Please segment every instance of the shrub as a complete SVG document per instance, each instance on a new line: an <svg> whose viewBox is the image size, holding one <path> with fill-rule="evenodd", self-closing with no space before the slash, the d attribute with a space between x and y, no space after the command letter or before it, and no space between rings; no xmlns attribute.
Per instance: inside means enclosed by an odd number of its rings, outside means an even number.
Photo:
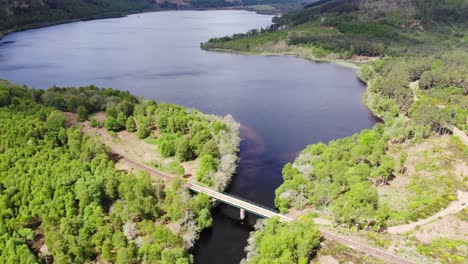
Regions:
<svg viewBox="0 0 468 264"><path fill-rule="evenodd" d="M131 116L127 118L125 125L127 131L131 132L135 132L137 127L136 126L135 120Z"/></svg>
<svg viewBox="0 0 468 264"><path fill-rule="evenodd" d="M107 117L105 121L104 126L108 131L111 131L116 132L121 130L122 128L121 124L115 118L111 116L112 117Z"/></svg>
<svg viewBox="0 0 468 264"><path fill-rule="evenodd" d="M88 118L88 114L89 116L88 110L83 106L79 106L77 110L77 120L81 122L86 121Z"/></svg>
<svg viewBox="0 0 468 264"><path fill-rule="evenodd" d="M53 111L48 117L46 122L46 126L49 130L54 131L58 131L62 128L64 127L66 120L62 113L61 113L57 111Z"/></svg>
<svg viewBox="0 0 468 264"><path fill-rule="evenodd" d="M96 118L91 118L90 122L90 126L94 128L97 127L101 127L101 126L100 122L95 119Z"/></svg>

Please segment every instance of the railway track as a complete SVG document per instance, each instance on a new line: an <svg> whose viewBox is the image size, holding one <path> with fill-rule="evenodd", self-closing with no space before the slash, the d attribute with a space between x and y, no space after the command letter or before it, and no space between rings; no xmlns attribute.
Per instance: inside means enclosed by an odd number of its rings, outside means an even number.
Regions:
<svg viewBox="0 0 468 264"><path fill-rule="evenodd" d="M415 264L415 262L409 260L395 255L382 250L371 247L354 241L335 234L327 230L319 229L324 238L336 241L348 246L354 249L368 254L376 257L382 259L398 264Z"/></svg>

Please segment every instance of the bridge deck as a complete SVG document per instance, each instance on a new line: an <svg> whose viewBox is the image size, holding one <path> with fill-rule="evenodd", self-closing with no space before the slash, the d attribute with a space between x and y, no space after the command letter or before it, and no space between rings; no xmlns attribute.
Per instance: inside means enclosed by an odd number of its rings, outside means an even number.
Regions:
<svg viewBox="0 0 468 264"><path fill-rule="evenodd" d="M270 209L265 208L258 205L252 204L251 202L245 201L239 198L234 197L227 194L218 192L213 190L196 184L190 183L186 183L185 187L190 188L189 189L199 193L203 193L224 203L243 209L256 215L269 218L277 216L283 221L288 222L293 220ZM164 178L168 180L173 179L173 176L166 174L141 164L134 161L123 156L120 157L139 169L146 171L155 176Z"/></svg>
<svg viewBox="0 0 468 264"><path fill-rule="evenodd" d="M240 208L257 215L268 218L275 217L279 217L281 221L288 222L292 221L292 219L276 212L270 209L265 208L258 205L255 205L250 202L247 202L243 200L223 193L217 192L208 188L204 187L194 184L189 183L185 185L193 191L206 194L213 198L220 201L231 205L235 207Z"/></svg>

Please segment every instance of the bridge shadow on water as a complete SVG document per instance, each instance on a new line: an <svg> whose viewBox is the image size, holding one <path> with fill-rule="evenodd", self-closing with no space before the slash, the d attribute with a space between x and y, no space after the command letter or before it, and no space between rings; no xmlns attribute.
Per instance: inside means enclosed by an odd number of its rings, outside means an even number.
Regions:
<svg viewBox="0 0 468 264"><path fill-rule="evenodd" d="M205 264L234 263L239 263L246 254L241 254L247 244L247 240L250 232L253 231L253 226L259 218L251 213L246 213L246 219L242 221L240 218L240 210L232 206L220 203L213 211L214 224L211 228L204 230L192 251L198 253L193 255L195 256L195 263ZM217 252L220 254L213 254L213 252ZM217 243L213 243L213 241L217 241Z"/></svg>

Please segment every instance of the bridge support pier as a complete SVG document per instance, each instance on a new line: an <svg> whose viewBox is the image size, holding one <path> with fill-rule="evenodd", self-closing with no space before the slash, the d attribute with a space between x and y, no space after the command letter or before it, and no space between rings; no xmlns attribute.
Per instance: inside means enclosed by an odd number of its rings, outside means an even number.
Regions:
<svg viewBox="0 0 468 264"><path fill-rule="evenodd" d="M245 209L241 208L240 211L240 220L245 220L246 216L245 211Z"/></svg>

